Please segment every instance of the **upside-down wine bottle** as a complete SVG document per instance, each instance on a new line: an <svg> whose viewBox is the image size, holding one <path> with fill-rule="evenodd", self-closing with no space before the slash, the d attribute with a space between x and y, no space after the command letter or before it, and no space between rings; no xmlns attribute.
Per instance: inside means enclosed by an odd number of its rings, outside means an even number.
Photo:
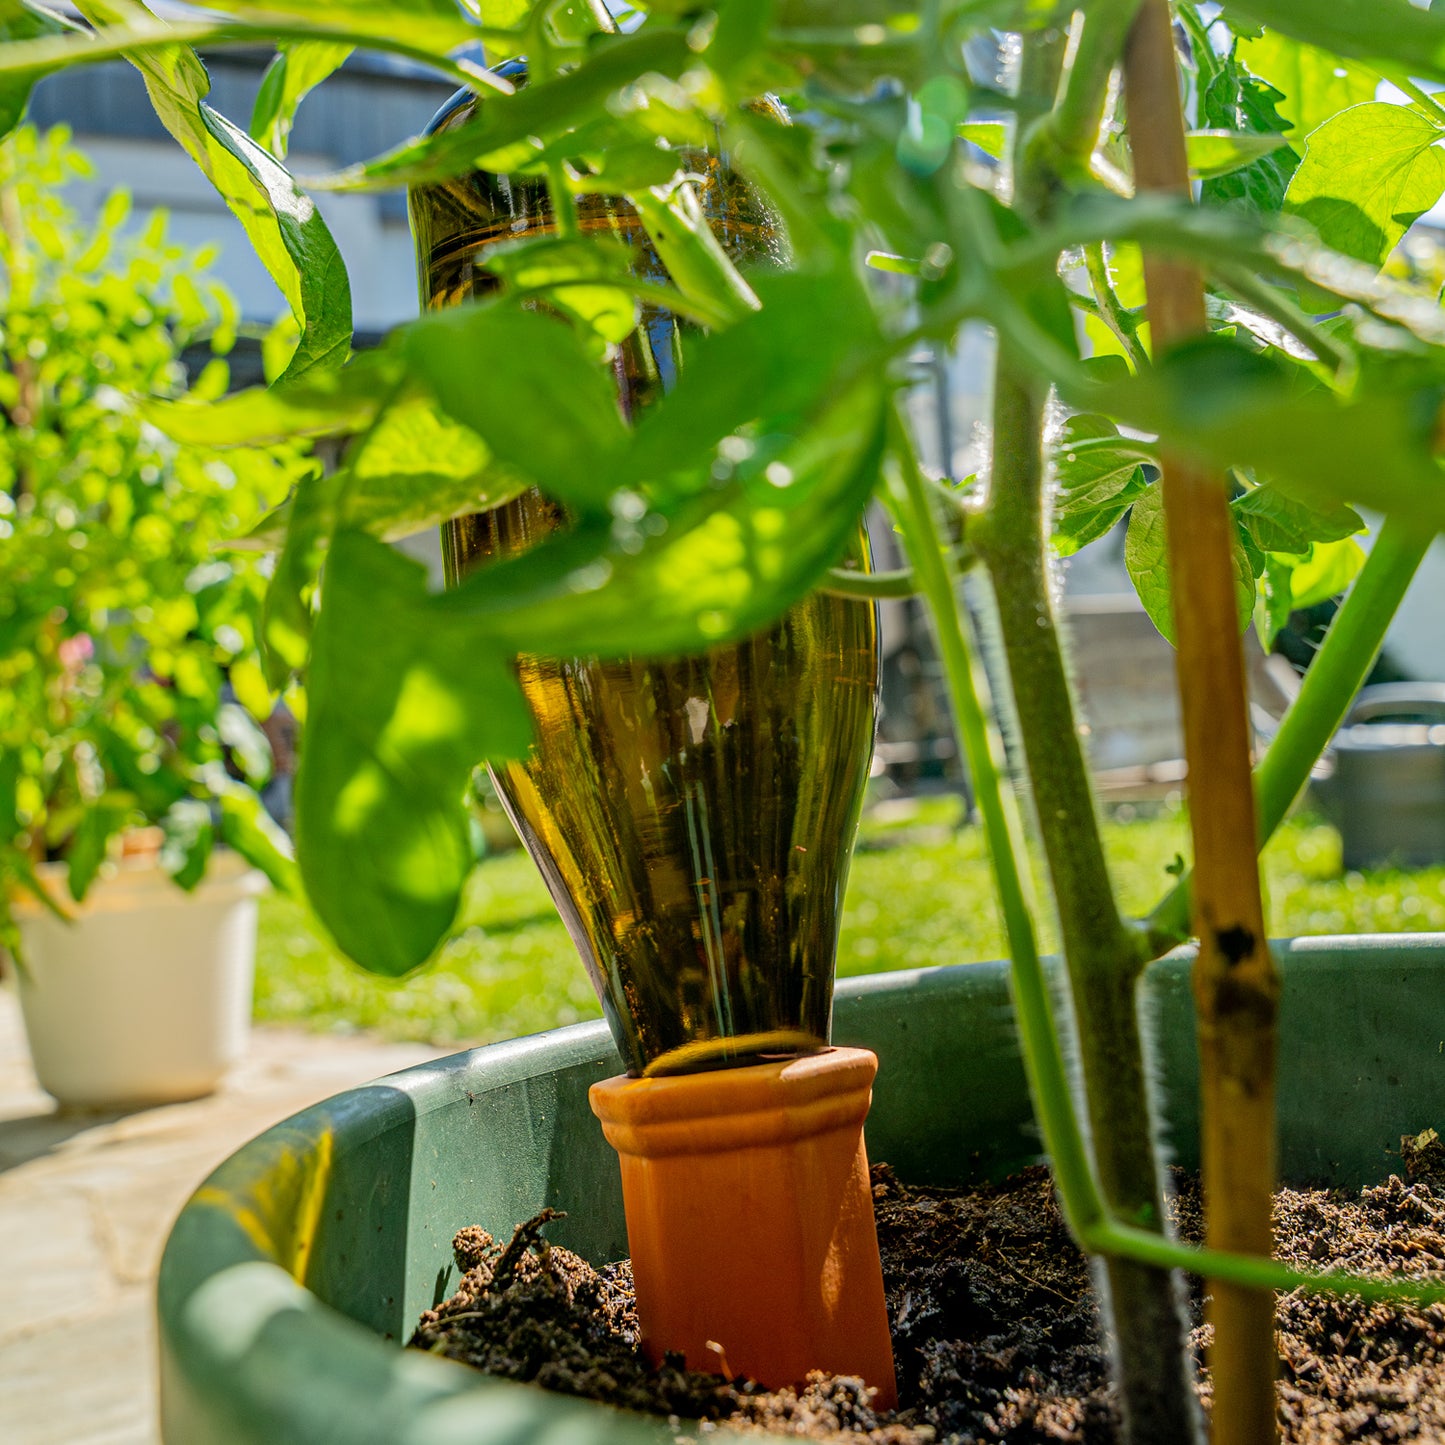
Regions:
<svg viewBox="0 0 1445 1445"><path fill-rule="evenodd" d="M692 656L664 661L521 657L517 671L533 717L536 743L526 759L492 770L497 791L545 880L588 969L630 1073L652 1075L821 1049L829 1039L838 915L871 756L878 672L874 605L818 591L755 636ZM489 294L498 284L487 270L488 247L553 230L545 182L476 172L452 182L415 188L410 196L424 306L437 309ZM443 536L444 567L453 582L490 558L515 554L568 524L563 509L533 490L502 507L447 523ZM703 211L737 263L779 262L779 232L757 197L714 157L697 157ZM650 305L614 360L620 407L632 417L666 388L678 365L681 321ZM582 196L578 207L582 233L605 233L632 246L640 271L666 279L635 212L616 197ZM465 94L433 122L443 130L468 122L477 101ZM515 61L499 69L515 81L522 67ZM474 384L488 385L483 364Z"/></svg>

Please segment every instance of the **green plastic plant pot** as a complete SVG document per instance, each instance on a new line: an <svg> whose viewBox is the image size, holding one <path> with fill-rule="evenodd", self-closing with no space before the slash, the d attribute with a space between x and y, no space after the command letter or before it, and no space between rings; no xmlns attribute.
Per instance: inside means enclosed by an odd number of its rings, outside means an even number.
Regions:
<svg viewBox="0 0 1445 1445"><path fill-rule="evenodd" d="M484 1377L450 1361L399 1348L419 1314L456 1288L449 1241L461 1226L477 1223L500 1235L547 1205L569 1212L548 1234L598 1264L626 1254L617 1161L587 1106L588 1086L620 1068L605 1026L597 1022L463 1053L337 1096L266 1132L223 1163L186 1205L169 1238L158 1283L162 1425L167 1445L520 1445L524 1442L611 1445L676 1438L668 1423ZM1302 940L1277 946L1284 979L1280 1088L1282 1173L1289 1183L1356 1187L1390 1173L1401 1138L1445 1119L1445 1024L1435 1003L1445 988L1445 934ZM838 990L834 1039L876 1051L881 1067L867 1128L870 1157L890 1162L904 1180L941 1184L1000 1177L1039 1157L1010 1011L1005 964L981 964L847 980ZM1151 968L1145 988L1168 1146L1182 1165L1197 1163L1197 1073L1186 953Z"/></svg>

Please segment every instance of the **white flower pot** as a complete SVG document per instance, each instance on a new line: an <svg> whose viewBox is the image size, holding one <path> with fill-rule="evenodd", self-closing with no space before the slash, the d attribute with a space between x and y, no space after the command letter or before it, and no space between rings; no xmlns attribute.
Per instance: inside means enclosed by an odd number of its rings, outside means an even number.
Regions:
<svg viewBox="0 0 1445 1445"><path fill-rule="evenodd" d="M199 1097L212 1091L245 1050L251 1011L258 896L266 880L235 853L216 853L204 881L191 893L182 892L154 862L125 860L114 873L96 881L74 923L65 924L30 900L15 910L25 952L25 967L19 971L20 997L35 1070L41 1085L63 1104L87 1108L160 1103ZM65 887L65 864L41 864L42 879L68 911L77 911Z"/></svg>

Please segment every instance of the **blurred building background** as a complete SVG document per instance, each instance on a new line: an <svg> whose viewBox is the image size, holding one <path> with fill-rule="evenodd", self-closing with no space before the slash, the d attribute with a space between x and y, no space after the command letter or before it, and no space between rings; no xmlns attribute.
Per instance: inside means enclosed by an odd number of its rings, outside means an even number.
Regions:
<svg viewBox="0 0 1445 1445"><path fill-rule="evenodd" d="M96 179L76 185L72 199L83 213L96 211L108 191L124 186L133 196L132 225L140 229L153 209L167 210L174 240L219 248L216 273L238 297L244 318L258 330L276 320L284 304L231 214L157 121L137 72L118 61L52 77L36 88L30 118L40 126L64 123L96 164ZM1131 778L1148 796L1178 784L1168 766L1180 753L1171 651L1144 617L1124 570L1122 526L1061 568L1061 587L1076 638L1075 667L1094 727L1090 742L1096 768L1129 791ZM302 178L375 156L419 132L451 92L451 84L412 62L358 53L302 105L293 132L289 165ZM404 192L358 195L315 194L349 267L358 345L368 345L417 312L416 274ZM915 603L888 603L883 627L889 679L882 754L902 783L948 779L956 768L934 654ZM952 357L920 358L911 408L927 462L957 479L973 473L986 448L990 344L981 328L968 329ZM1389 636L1390 675L1445 680L1445 543L1436 543ZM241 125L247 122L269 53L232 49L206 56L213 83L211 103ZM252 335L233 354L233 385L260 381L260 344ZM1262 673L1260 705L1268 715L1285 704ZM889 565L890 531L885 521L873 527L881 565ZM407 548L439 567L435 538L417 538Z"/></svg>

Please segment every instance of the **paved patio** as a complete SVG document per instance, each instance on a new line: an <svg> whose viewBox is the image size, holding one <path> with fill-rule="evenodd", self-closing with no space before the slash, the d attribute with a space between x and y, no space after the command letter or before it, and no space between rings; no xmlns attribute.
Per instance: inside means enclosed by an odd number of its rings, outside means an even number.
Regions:
<svg viewBox="0 0 1445 1445"><path fill-rule="evenodd" d="M152 1287L166 1235L184 1200L215 1164L256 1133L324 1096L452 1050L266 1028L255 1031L249 1057L216 1095L204 1100L120 1114L61 1113L33 1079L14 989L0 986L0 1440L9 1445L155 1445L157 1438Z"/></svg>

